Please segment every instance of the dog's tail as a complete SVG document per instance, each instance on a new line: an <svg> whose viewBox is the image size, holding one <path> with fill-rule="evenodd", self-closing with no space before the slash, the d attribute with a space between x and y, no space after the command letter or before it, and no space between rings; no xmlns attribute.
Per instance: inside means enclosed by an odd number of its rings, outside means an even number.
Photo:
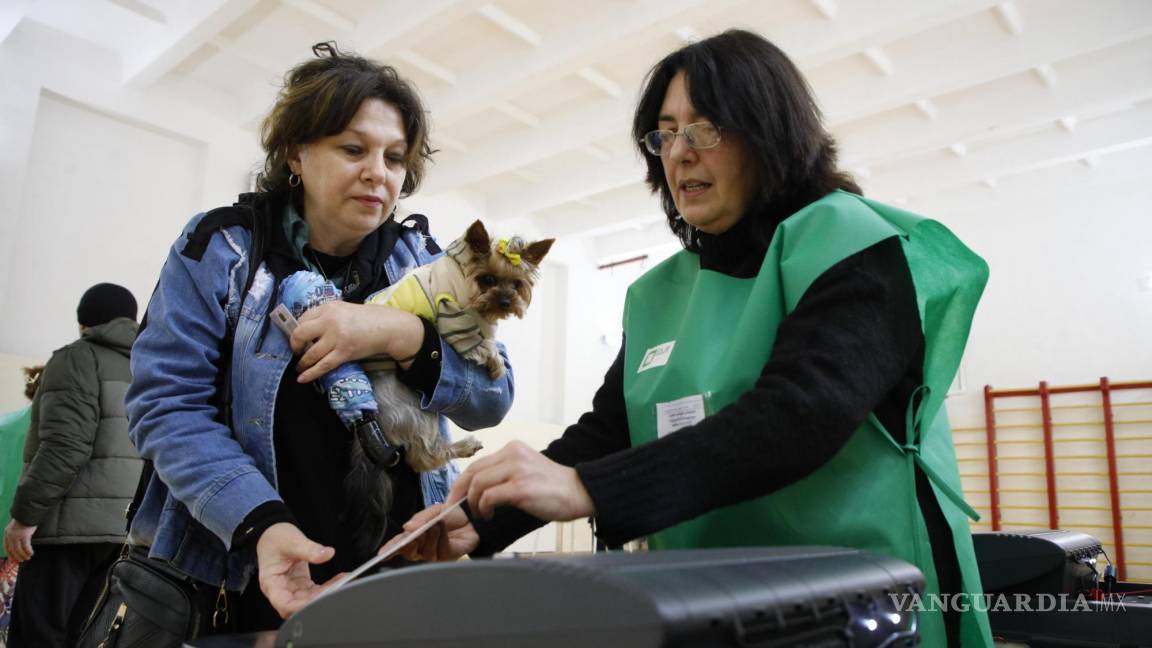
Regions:
<svg viewBox="0 0 1152 648"><path fill-rule="evenodd" d="M355 547L358 554L366 556L372 556L383 542L393 498L393 490L391 480L384 469L375 465L366 454L357 439L352 442L350 469L344 480L347 506L343 516L345 523L349 525L356 539Z"/></svg>

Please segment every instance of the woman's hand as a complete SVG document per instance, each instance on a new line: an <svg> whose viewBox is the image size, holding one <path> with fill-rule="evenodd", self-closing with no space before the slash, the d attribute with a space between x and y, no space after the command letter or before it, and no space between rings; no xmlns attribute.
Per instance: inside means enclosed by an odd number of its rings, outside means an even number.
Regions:
<svg viewBox="0 0 1152 648"><path fill-rule="evenodd" d="M456 509L401 550L401 554L409 560L424 561L449 561L456 560L478 547L479 536L462 510ZM415 514L404 526L404 532L409 533L415 530L440 513L446 505L437 504Z"/></svg>
<svg viewBox="0 0 1152 648"><path fill-rule="evenodd" d="M300 383L312 382L345 362L384 354L398 360L409 358L418 352L423 341L424 329L418 317L406 311L383 305L366 305L335 301L308 310L299 318L299 325L291 336L290 343L294 353L304 352L296 368L302 372L297 379Z"/></svg>
<svg viewBox="0 0 1152 648"><path fill-rule="evenodd" d="M467 497L470 508L474 514L489 518L498 506L514 506L544 521L566 521L595 515L595 510L591 498L575 470L552 461L520 441L513 441L497 452L471 463L454 485L448 499L452 501Z"/></svg>
<svg viewBox="0 0 1152 648"><path fill-rule="evenodd" d="M34 552L31 540L37 529L38 525L26 525L11 518L4 530L4 539L3 544L6 555L16 562L22 562L28 560L33 556Z"/></svg>
<svg viewBox="0 0 1152 648"><path fill-rule="evenodd" d="M309 565L327 562L334 556L334 549L311 541L293 524L282 522L271 526L260 536L256 548L260 589L281 617L286 619L322 592L337 579L339 575L322 585L318 585L312 581Z"/></svg>

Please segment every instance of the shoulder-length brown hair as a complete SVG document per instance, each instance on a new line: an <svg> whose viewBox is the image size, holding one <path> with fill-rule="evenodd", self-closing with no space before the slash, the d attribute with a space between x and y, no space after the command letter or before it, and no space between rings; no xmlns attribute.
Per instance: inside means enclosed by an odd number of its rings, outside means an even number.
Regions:
<svg viewBox="0 0 1152 648"><path fill-rule="evenodd" d="M262 123L261 141L266 157L256 182L257 190L270 193L287 191L290 172L287 161L294 148L343 132L365 100L375 98L395 107L403 120L407 145L405 164L407 173L400 196L406 198L418 189L433 151L429 142L426 112L414 87L393 68L356 55L340 52L333 43L320 43L312 48L318 58L297 65L286 74L283 86L272 110Z"/></svg>

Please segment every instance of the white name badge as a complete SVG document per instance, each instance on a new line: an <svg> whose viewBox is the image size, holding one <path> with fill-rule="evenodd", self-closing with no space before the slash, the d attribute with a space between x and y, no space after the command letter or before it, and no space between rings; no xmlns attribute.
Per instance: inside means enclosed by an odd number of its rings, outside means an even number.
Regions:
<svg viewBox="0 0 1152 648"><path fill-rule="evenodd" d="M680 429L697 423L704 419L706 414L704 398L702 394L697 394L673 401L656 404L657 432L659 439Z"/></svg>
<svg viewBox="0 0 1152 648"><path fill-rule="evenodd" d="M637 373L640 373L649 369L666 365L669 359L675 345L675 339L648 349L641 361Z"/></svg>

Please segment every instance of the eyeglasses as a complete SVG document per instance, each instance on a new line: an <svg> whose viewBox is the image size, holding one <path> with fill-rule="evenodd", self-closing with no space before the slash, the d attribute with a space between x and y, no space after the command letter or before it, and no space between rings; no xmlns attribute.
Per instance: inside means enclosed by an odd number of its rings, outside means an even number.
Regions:
<svg viewBox="0 0 1152 648"><path fill-rule="evenodd" d="M645 134L641 140L648 152L655 157L669 152L677 135L683 136L688 146L694 149L707 149L717 146L721 141L721 128L709 122L699 122L685 125L678 132L666 129L654 130Z"/></svg>

